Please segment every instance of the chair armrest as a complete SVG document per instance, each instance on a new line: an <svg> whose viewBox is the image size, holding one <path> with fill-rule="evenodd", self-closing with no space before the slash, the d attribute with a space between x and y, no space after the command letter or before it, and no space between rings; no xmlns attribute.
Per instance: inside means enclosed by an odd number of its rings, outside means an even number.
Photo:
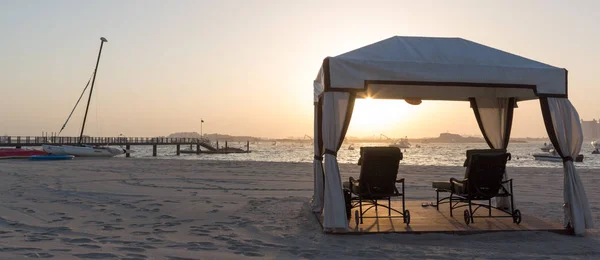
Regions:
<svg viewBox="0 0 600 260"><path fill-rule="evenodd" d="M462 180L462 181L452 177L451 179L450 177L450 182L451 184L455 183L459 183L463 184L468 180L466 179Z"/></svg>
<svg viewBox="0 0 600 260"><path fill-rule="evenodd" d="M455 183L459 183L465 185L465 183L469 180L467 179L462 180L462 181L452 177L451 179L450 177L450 183L451 193L459 194L455 188Z"/></svg>
<svg viewBox="0 0 600 260"><path fill-rule="evenodd" d="M405 179L403 178L398 180L394 181L397 183L403 183Z"/></svg>
<svg viewBox="0 0 600 260"><path fill-rule="evenodd" d="M508 179L510 180L502 181L502 184L508 183L512 182L512 179Z"/></svg>

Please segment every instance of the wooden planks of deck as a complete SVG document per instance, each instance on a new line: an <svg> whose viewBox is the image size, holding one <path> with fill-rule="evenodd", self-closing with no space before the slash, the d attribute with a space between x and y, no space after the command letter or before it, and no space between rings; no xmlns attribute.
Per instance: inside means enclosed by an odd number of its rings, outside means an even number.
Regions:
<svg viewBox="0 0 600 260"><path fill-rule="evenodd" d="M401 218L385 218L389 212L384 208L379 208L379 214L380 218L363 218L363 224L355 225L354 213L357 208L352 208L352 217L349 221L349 234L399 233L438 233L461 234L474 234L492 232L523 231L545 231L564 234L570 234L572 231L563 227L558 223L552 223L533 216L531 212L522 212L522 222L518 225L513 222L512 218L508 217L504 218L475 218L475 222L468 225L464 223L463 210L466 208L461 208L454 210L453 217L450 216L449 203L444 203L440 204L439 211L433 206L422 207L422 201L414 201L406 200L406 209L410 210L411 219L410 224L406 225ZM475 214L475 216L488 215L488 209L480 208ZM402 210L401 201L393 201L391 206L395 209ZM493 216L508 216L507 214L495 209L491 211ZM371 209L364 216L375 216L375 210ZM322 218L317 219L322 223Z"/></svg>

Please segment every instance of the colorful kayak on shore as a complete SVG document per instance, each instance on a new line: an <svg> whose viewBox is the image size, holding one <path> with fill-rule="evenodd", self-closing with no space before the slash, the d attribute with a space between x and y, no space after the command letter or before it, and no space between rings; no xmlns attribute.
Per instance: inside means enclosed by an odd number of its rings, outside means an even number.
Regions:
<svg viewBox="0 0 600 260"><path fill-rule="evenodd" d="M34 161L53 160L69 160L74 158L76 156L70 155L36 155L28 157L30 158L28 159Z"/></svg>
<svg viewBox="0 0 600 260"><path fill-rule="evenodd" d="M24 159L37 155L45 155L48 154L44 151L37 150L31 149L9 148L3 148L1 149L0 150L0 159Z"/></svg>

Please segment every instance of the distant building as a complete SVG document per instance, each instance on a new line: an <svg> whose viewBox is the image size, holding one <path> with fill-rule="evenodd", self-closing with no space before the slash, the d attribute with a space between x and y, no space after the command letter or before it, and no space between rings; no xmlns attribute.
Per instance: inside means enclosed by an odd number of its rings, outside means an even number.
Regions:
<svg viewBox="0 0 600 260"><path fill-rule="evenodd" d="M598 120L598 121L594 119L590 121L584 121L582 118L581 122L583 133L585 139L592 139L596 140L596 139L600 138L600 120Z"/></svg>

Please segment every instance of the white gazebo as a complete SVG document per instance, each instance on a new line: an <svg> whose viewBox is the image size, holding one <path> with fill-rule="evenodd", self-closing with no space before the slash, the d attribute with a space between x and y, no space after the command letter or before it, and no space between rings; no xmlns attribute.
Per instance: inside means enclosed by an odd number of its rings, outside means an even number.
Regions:
<svg viewBox="0 0 600 260"><path fill-rule="evenodd" d="M583 137L578 113L568 99L568 78L566 69L555 67L460 38L401 37L397 36L336 56L325 58L314 84L314 154L314 194L312 202L312 211L323 216L323 227L326 232L346 232L348 227L339 169L336 156L347 131L356 98L404 99L410 104L418 104L423 100L450 100L470 102L479 126L486 141L490 148L507 148L510 135L514 107L518 101L540 99L543 119L550 139L556 150L563 159L564 176L565 225L570 225L578 235L583 234L586 228L592 228L593 224L587 197L581 180L573 163L573 157L578 155L582 145Z"/></svg>

